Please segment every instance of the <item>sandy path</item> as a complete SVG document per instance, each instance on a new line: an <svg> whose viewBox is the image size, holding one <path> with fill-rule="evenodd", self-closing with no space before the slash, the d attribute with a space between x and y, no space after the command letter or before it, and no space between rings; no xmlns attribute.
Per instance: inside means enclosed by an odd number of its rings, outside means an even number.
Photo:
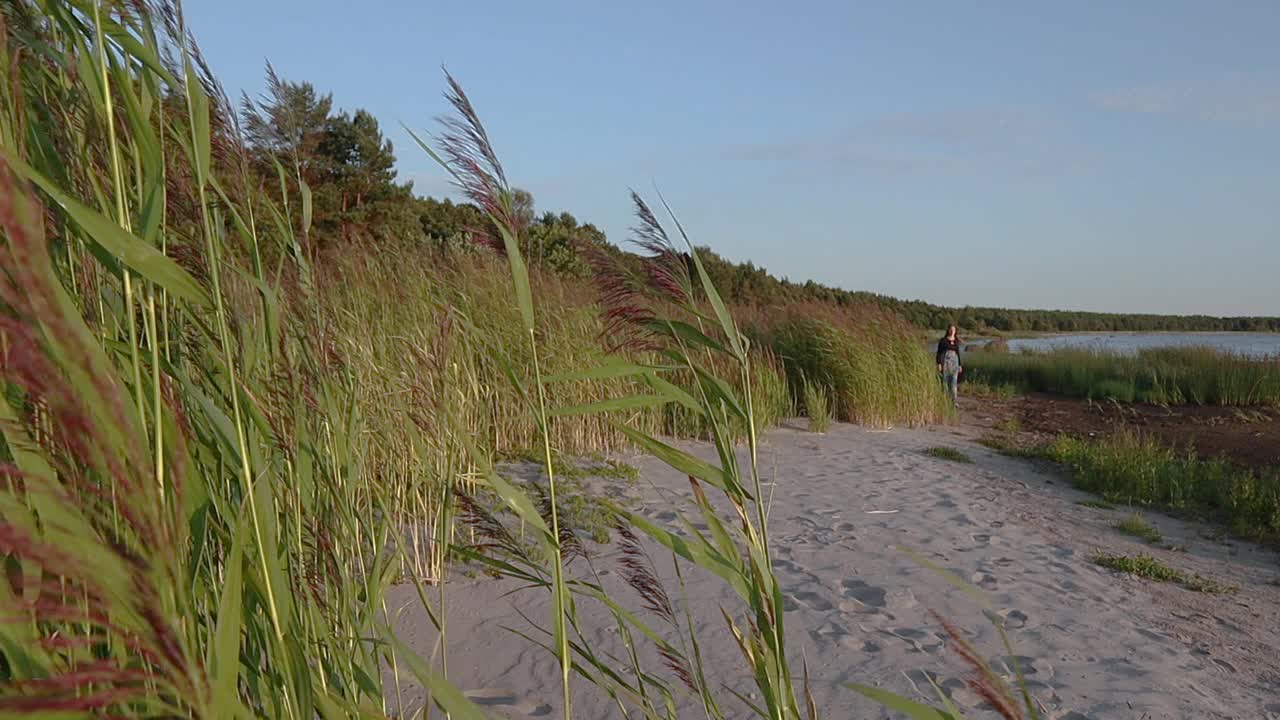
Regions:
<svg viewBox="0 0 1280 720"><path fill-rule="evenodd" d="M816 703L827 718L887 718L893 716L844 687L848 681L881 686L913 696L931 692L925 674L931 674L963 709L976 708L978 700L964 685L965 672L928 611L936 611L970 633L970 640L999 664L1004 654L994 631L971 599L892 548L904 544L983 588L1003 616L1029 676L1032 692L1051 718L1280 718L1280 576L1277 555L1243 544L1227 544L1202 537L1203 527L1149 514L1149 518L1180 551L1160 550L1121 535L1109 526L1124 513L1075 505L1083 496L1050 469L993 454L952 429L880 432L841 424L823 436L787 429L768 432L761 458L766 477L778 480L770 522L776 548L775 566L788 597L787 630L798 673L801 655L808 660ZM557 664L549 654L504 630L503 625L529 631L521 611L547 628L551 602L545 592L525 591L503 597L513 586L499 581L458 579L449 589L449 675L498 718L553 716L559 712ZM721 581L694 568L685 573L689 600L710 674L744 693L752 689L738 649L725 628L717 607L740 608ZM1099 549L1130 554L1148 551L1178 569L1241 587L1234 595L1216 596L1119 575L1093 565L1089 557ZM612 485L605 491L628 496L633 508L673 526L673 497L688 493L684 477L646 459L637 486ZM423 655L431 654L437 637L408 587L397 587L391 597L401 636ZM639 598L619 579L614 548L595 546L594 565L615 597L639 611ZM598 650L621 646L604 611L581 607L588 641ZM619 709L583 683L575 689L575 718L620 717ZM934 459L922 451L937 444L960 447L976 461L969 465ZM666 557L656 556L670 594L680 596ZM406 710L422 705L420 688L401 687ZM723 706L727 717L749 716L726 692ZM683 698L680 717L702 717L701 707ZM685 445L709 459L709 446ZM647 669L668 675L655 661Z"/></svg>

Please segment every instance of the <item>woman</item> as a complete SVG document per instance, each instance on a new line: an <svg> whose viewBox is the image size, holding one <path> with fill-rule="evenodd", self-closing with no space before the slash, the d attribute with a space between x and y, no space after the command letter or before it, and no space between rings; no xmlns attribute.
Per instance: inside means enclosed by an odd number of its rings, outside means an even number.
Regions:
<svg viewBox="0 0 1280 720"><path fill-rule="evenodd" d="M946 391L953 404L957 403L958 389L957 391L958 378L962 370L960 359L960 351L961 343L958 337L957 326L949 325L945 335L938 343L936 357L937 368L943 380Z"/></svg>

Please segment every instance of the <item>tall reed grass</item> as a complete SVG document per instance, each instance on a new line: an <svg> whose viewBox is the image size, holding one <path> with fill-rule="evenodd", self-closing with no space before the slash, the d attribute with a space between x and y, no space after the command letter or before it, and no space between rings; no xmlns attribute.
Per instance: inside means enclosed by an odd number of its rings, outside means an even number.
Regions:
<svg viewBox="0 0 1280 720"><path fill-rule="evenodd" d="M832 420L829 396L826 387L812 381L805 380L803 384L803 410L809 422L809 428L812 432L825 433L830 427Z"/></svg>
<svg viewBox="0 0 1280 720"><path fill-rule="evenodd" d="M430 705L457 719L484 717L450 679L447 558L474 559L553 594L546 646L556 660L564 718L572 717L571 673L585 676L616 701L620 713L674 719L671 685L631 656L631 675L578 641L579 602L601 603L629 643L652 643L713 719L749 713L780 720L819 716L787 653L782 594L772 568L767 495L758 468L759 428L790 405L777 361L739 330L681 230L681 250L645 203L636 198L649 274L645 283L601 267L603 320L559 311L556 286L531 275L521 256L510 188L473 107L450 77L454 114L431 152L494 223L510 282L494 283L488 266L458 268L456 283L416 275L404 257L325 260L309 242L310 195L301 174L277 165L278 184L256 183L229 104L201 60L176 3L28 0L4 5L0 66L7 88L0 104L0 367L6 390L0 406L0 555L0 715L40 718L385 718L386 702L410 673L432 690ZM623 438L688 475L695 493L683 511L708 529L678 534L617 508L633 586L685 635L678 649L597 586L567 577L563 568L582 548L560 505L556 447L609 447ZM725 631L738 643L758 700L727 693L703 674L694 627L677 617L641 563L648 544L723 578L740 602L724 609ZM441 635L443 652L427 662L389 632L384 591L398 578L411 583ZM535 447L545 468L546 486L532 492L496 473L491 459L502 445ZM1036 713L981 661L957 630L948 629L978 675L974 686L1010 717ZM708 436L720 462L706 463L654 436L681 430ZM631 354L607 356L587 347L583 337L610 328L635 333ZM858 690L912 717L937 718L939 711L862 686ZM513 540L507 524L519 522L533 546ZM710 495L721 495L731 512L717 512Z"/></svg>
<svg viewBox="0 0 1280 720"><path fill-rule="evenodd" d="M972 381L992 386L1015 386L1021 389L1087 398L1174 405L1187 404L1244 406L1251 405L1280 406L1280 360L1242 358L1209 348L1144 349L1133 357L1088 350L1064 350L1042 353L971 352L965 358L966 371Z"/></svg>
<svg viewBox="0 0 1280 720"><path fill-rule="evenodd" d="M381 597L399 565L383 551L391 534L379 488L362 482L361 420L353 405L354 388L322 325L282 312L285 288L310 293L304 243L309 208L287 208L245 182L246 159L226 103L200 61L177 6L97 2L17 2L3 7L5 93L0 108L0 221L4 229L0 300L5 402L0 403L5 482L0 486L0 551L10 572L0 586L0 713L45 717L377 717L382 706L380 625ZM262 260L280 258L273 272Z"/></svg>
<svg viewBox="0 0 1280 720"><path fill-rule="evenodd" d="M795 305L784 309L756 310L742 313L744 327L759 343L768 345L782 359L792 391L800 405L807 381L823 386L829 396L834 417L843 421L877 425L899 424L920 425L946 418L949 406L942 393L931 358L920 352L916 330L899 317L873 307L838 310L820 305Z"/></svg>

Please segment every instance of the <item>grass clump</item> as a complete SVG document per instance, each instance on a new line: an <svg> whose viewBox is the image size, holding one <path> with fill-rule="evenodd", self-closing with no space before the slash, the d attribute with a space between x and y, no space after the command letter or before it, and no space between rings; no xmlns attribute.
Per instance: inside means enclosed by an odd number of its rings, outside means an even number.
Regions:
<svg viewBox="0 0 1280 720"><path fill-rule="evenodd" d="M1093 562L1100 566L1146 579L1162 582L1176 583L1192 591L1214 594L1226 594L1238 591L1237 587L1222 584L1195 574L1189 575L1168 566L1148 554L1141 554L1134 556L1117 555L1106 553L1098 553L1093 558Z"/></svg>
<svg viewBox="0 0 1280 720"><path fill-rule="evenodd" d="M1015 416L1009 416L996 425L996 429L1008 435L1016 435L1022 432L1023 426L1020 419Z"/></svg>
<svg viewBox="0 0 1280 720"><path fill-rule="evenodd" d="M997 435L991 435L980 438L977 442L983 446L1005 456L1022 459L1045 459L1049 457L1045 445L1028 444L1022 444L1007 436Z"/></svg>
<svg viewBox="0 0 1280 720"><path fill-rule="evenodd" d="M806 382L820 385L828 394L832 417L841 421L877 425L900 424L920 425L946 418L949 411L931 358L920 352L914 330L899 317L871 307L840 313L827 307L802 305L771 312L744 313L744 324L759 343L771 348L782 359L793 395L803 399Z"/></svg>
<svg viewBox="0 0 1280 720"><path fill-rule="evenodd" d="M1125 534L1139 538L1151 543L1158 543L1164 538L1160 532L1137 513L1133 513L1113 525L1114 528Z"/></svg>
<svg viewBox="0 0 1280 720"><path fill-rule="evenodd" d="M1148 554L1141 554L1134 556L1117 555L1106 553L1099 553L1093 557L1093 562L1100 566L1143 578L1163 582L1182 582L1187 578L1184 574L1162 563Z"/></svg>
<svg viewBox="0 0 1280 720"><path fill-rule="evenodd" d="M1084 440L1063 436L1045 448L1047 457L1070 467L1076 487L1107 497L1153 508L1185 514L1220 523L1241 537L1274 545L1280 542L1280 472L1263 473L1236 467L1222 460L1201 460L1189 451L1178 451L1164 446L1151 438L1125 431L1097 440Z"/></svg>
<svg viewBox="0 0 1280 720"><path fill-rule="evenodd" d="M1023 393L1019 387L1010 383L1004 383L992 384L977 380L970 381L966 378L964 393L971 397L986 399L1008 400Z"/></svg>
<svg viewBox="0 0 1280 720"><path fill-rule="evenodd" d="M953 447L941 446L928 448L924 453L932 457L953 462L971 464L973 461L967 454Z"/></svg>
<svg viewBox="0 0 1280 720"><path fill-rule="evenodd" d="M803 386L803 408L807 417L809 430L818 433L825 433L830 427L832 420L829 396L825 387L812 381L806 380Z"/></svg>
<svg viewBox="0 0 1280 720"><path fill-rule="evenodd" d="M1122 402L1143 402L1165 405L1197 404L1204 405L1247 406L1253 405L1280 406L1280 364L1272 360L1251 359L1220 352L1211 348L1164 348L1143 350L1132 356L1076 349L1037 353L970 353L965 370L972 373L974 382L992 385L1009 385L1030 390L1101 400L1112 399Z"/></svg>

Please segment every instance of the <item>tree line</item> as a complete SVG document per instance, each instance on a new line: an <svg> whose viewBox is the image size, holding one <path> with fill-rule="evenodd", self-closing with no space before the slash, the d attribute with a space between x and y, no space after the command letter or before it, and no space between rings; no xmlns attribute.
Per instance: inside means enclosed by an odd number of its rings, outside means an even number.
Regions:
<svg viewBox="0 0 1280 720"><path fill-rule="evenodd" d="M356 242L374 252L379 242L420 244L443 256L474 251L472 236L488 222L478 207L444 198L419 197L410 183L397 180L392 143L384 137L376 119L367 110L336 111L331 95L319 93L311 83L282 81L268 68L268 91L262 99L242 102L243 131L254 156L252 164L264 183L279 179L293 206L302 207L303 181L310 197L311 224L306 238L316 249ZM952 307L777 277L752 262L732 262L707 249L701 249L709 273L722 294L733 303L766 307L796 302L818 302L846 308L872 304L897 312L913 323L930 329L954 323L969 332L1176 331L1280 331L1280 318L1115 313L976 307ZM518 190L515 204L524 230L521 241L526 258L542 270L578 277L588 274L586 252L590 247L612 253L624 252L598 229L567 212L538 214L531 194Z"/></svg>

